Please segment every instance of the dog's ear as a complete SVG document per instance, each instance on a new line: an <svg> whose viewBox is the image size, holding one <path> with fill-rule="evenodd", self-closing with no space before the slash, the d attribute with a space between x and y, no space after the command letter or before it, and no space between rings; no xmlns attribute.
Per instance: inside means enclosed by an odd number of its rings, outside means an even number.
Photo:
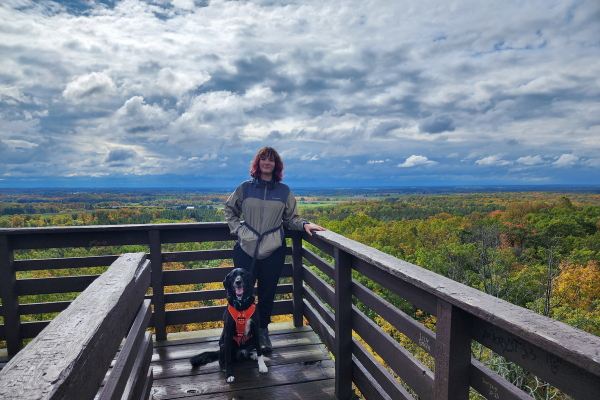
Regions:
<svg viewBox="0 0 600 400"><path fill-rule="evenodd" d="M226 291L229 291L230 285L230 281L232 276L232 272L234 271L231 271L225 278L223 282L223 285Z"/></svg>

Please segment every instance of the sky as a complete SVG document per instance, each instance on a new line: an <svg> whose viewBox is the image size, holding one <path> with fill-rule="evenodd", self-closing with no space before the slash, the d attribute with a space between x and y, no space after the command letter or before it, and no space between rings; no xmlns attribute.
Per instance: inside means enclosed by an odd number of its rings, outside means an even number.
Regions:
<svg viewBox="0 0 600 400"><path fill-rule="evenodd" d="M262 145L276 148L285 162L284 182L294 187L376 187L480 185L600 185L600 2L596 0L532 0L485 2L478 0L368 1L336 1L108 0L58 1L2 0L0 7L0 187L232 187L249 178L249 163Z"/></svg>

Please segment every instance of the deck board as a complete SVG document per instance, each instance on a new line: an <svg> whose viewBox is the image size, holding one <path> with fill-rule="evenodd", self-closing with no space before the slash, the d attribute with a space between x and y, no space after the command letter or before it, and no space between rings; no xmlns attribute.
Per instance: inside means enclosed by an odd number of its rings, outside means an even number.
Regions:
<svg viewBox="0 0 600 400"><path fill-rule="evenodd" d="M334 390L334 364L327 350L310 327L290 328L288 324L279 324L279 329L271 329L270 335L273 346L273 352L264 356L269 372L265 374L259 374L257 362L253 360L243 360L234 364L235 383L225 383L225 375L216 361L200 368L192 369L188 359L199 352L217 349L220 330L200 333L196 336L169 337L168 341L158 342L155 348L152 365L154 372L152 399L163 400L184 398L200 400L225 399L258 399L262 400L288 398L335 399Z"/></svg>

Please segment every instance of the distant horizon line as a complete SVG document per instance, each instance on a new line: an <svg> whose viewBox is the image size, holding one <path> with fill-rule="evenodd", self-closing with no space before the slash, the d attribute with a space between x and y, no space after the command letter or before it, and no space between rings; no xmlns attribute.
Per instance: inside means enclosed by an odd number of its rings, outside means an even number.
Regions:
<svg viewBox="0 0 600 400"><path fill-rule="evenodd" d="M368 190L395 189L399 190L412 189L442 189L495 188L565 188L600 189L600 184L529 184L525 185L511 184L491 184L487 185L479 184L471 185L417 185L395 186L358 186L354 187L346 186L295 186L293 190ZM0 187L0 191L7 190L124 190L128 191L145 190L226 190L235 189L237 185L231 186L220 186L186 187L170 186L125 187L119 186L112 187L100 186L58 187L60 186L35 187Z"/></svg>

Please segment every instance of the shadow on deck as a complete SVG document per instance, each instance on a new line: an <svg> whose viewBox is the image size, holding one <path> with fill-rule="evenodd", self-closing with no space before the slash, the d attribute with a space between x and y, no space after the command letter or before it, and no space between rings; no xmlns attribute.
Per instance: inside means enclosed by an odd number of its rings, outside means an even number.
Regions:
<svg viewBox="0 0 600 400"><path fill-rule="evenodd" d="M255 360L245 360L234 364L235 383L226 383L224 374L216 361L197 369L192 369L188 360L194 355L201 352L217 349L221 329L217 329L173 334L169 334L167 341L156 341L151 365L154 372L154 380L151 392L154 400L185 398L202 399L258 399L262 400L275 399L335 399L334 388L335 369L333 361L318 337L308 325L295 329L291 323L272 324L270 334L274 349L273 352L265 355L265 361L269 369L268 374L260 374Z"/></svg>

